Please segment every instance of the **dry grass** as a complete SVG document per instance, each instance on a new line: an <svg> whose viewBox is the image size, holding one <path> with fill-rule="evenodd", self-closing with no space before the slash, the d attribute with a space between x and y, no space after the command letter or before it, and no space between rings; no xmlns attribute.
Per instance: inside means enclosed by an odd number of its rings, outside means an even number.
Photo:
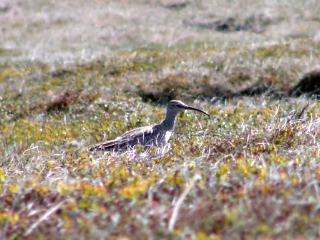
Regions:
<svg viewBox="0 0 320 240"><path fill-rule="evenodd" d="M114 2L70 1L8 1L0 4L0 26L2 30L0 52L0 172L0 239L319 239L320 138L320 106L312 94L319 94L317 81L320 58L318 1L305 1L303 7L296 1L253 2L231 1L226 4L219 2L194 1L190 2L156 1ZM211 118L188 111L179 116L170 150L160 155L152 149L147 154L138 147L133 151L118 153L89 153L88 148L97 143L117 136L133 128L160 122L165 117L165 103L171 98L179 98L210 113ZM227 33L215 28L208 29L202 24L221 24L230 18L234 19ZM253 16L269 19L260 32L258 19L250 22ZM237 26L244 27L239 31L234 31ZM187 26L185 20L195 23Z"/></svg>
<svg viewBox="0 0 320 240"><path fill-rule="evenodd" d="M164 7L171 3L180 2L171 0L155 1L147 1L141 0L132 2L125 0L115 1L39 0L3 0L0 7L0 28L3 32L0 36L1 48L5 50L11 50L6 54L13 55L18 58L37 59L47 62L59 62L66 63L72 61L87 61L100 56L114 54L115 49L129 49L152 44L163 44L168 47L188 41L198 42L204 40L216 43L220 46L238 43L242 48L244 43L248 45L263 43L271 44L280 42L285 38L294 38L303 39L310 38L319 40L319 30L320 26L319 15L319 1L315 0L304 1L303 5L298 1L266 1L262 0L256 1L236 0L223 3L216 1L206 1L198 0L189 2L186 7L180 10L176 10ZM184 21L193 21L208 22L223 21L228 18L232 18L242 24L249 21L252 16L269 19L270 23L263 31L263 35L248 31L231 32L227 34L196 26L186 27Z"/></svg>
<svg viewBox="0 0 320 240"><path fill-rule="evenodd" d="M6 151L7 161L2 163L1 172L1 218L3 229L2 234L17 238L24 236L34 237L49 236L54 239L63 237L73 239L73 233L80 232L83 238L89 237L93 239L127 237L135 239L160 238L236 238L240 235L252 239L261 236L276 238L318 236L319 214L318 210L319 156L319 138L320 128L318 119L320 111L318 104L312 103L301 118L297 119L300 107L306 104L305 99L277 102L252 98L213 107L207 104L196 105L207 110L213 116L210 120L192 113L186 113L178 122L175 136L171 143L171 149L167 154L160 156L152 156L129 152L118 154L89 154L80 143L89 140L88 135L100 135L105 131L112 135L119 134L129 128L139 126L138 119L144 123L153 122L164 115L140 104L136 107L138 113L128 115L127 126L119 126L125 119L104 125L111 121L111 116L125 111L133 106L134 101L122 106L118 105L118 110L108 117L109 121L98 120L103 124L96 134L92 133L98 123L90 123L85 120L88 113L70 121L70 113L64 116L66 122L59 126L59 120L40 125L38 121L32 121L20 136L27 136L26 131L35 135L38 128L42 128L38 135L39 141L29 140L32 144L19 154L17 146L9 145Z"/></svg>

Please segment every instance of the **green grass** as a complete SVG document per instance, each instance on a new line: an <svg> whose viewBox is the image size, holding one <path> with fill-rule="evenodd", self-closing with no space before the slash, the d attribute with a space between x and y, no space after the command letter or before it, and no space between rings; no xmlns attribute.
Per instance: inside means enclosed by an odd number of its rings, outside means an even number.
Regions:
<svg viewBox="0 0 320 240"><path fill-rule="evenodd" d="M34 14L26 15L24 21L19 14L8 22L8 29L1 37L4 43L0 48L0 200L0 239L11 239L315 239L319 238L320 122L320 109L317 99L303 97L297 98L290 97L284 98L265 94L249 97L239 93L249 87L271 87L280 96L290 92L305 73L318 68L320 61L320 44L316 37L293 39L285 37L286 26L294 27L298 15L301 21L317 16L317 2L304 3L310 10L306 16L292 3L275 3L268 5L275 14L271 19L281 18L261 33L239 32L218 33L207 29L188 28L178 25L184 19L203 16L204 20L219 17L213 16L206 4L216 7L216 12L222 15L229 9L234 16L247 17L238 0L224 5L202 1L191 3L184 9L177 12L141 1L128 5L127 0L109 5L107 10L98 8L100 0L80 7L74 2L72 14L63 18L65 6L58 1L56 5L20 3ZM147 153L139 146L133 151L114 153L92 153L87 150L95 144L112 139L133 128L158 123L164 118L167 100L175 98L207 111L211 117L188 111L178 116L174 135L170 141L171 146L168 152L160 154L154 148ZM46 21L55 32L55 38L48 38L43 23L43 8L55 10ZM265 3L257 1L249 9L250 14L265 8ZM92 59L80 58L82 50L92 50ZM308 25L308 31L316 28L318 22ZM31 30L23 28L29 21ZM80 44L77 40L80 33L83 38ZM108 28L103 28L104 21L108 21ZM300 117L301 110L310 104ZM48 54L41 58L42 51ZM73 58L68 60L71 51ZM102 54L94 55L101 50Z"/></svg>
<svg viewBox="0 0 320 240"><path fill-rule="evenodd" d="M82 122L85 117L76 117L67 124L51 117L46 124L15 122L17 128L12 130L17 136L28 135L38 139L30 138L30 144L21 154L17 149L10 153L11 160L3 163L1 169L2 223L8 237L17 238L27 235L33 238L55 233L54 238L62 237L73 238L72 234L77 231L84 237L97 238L103 236L138 238L158 237L173 238L179 237L212 238L236 237L240 234L252 239L258 236L281 237L305 236L311 234L317 234L319 219L317 213L317 193L314 189L319 177L318 150L319 132L318 121L310 121L319 117L319 107L314 103L301 120L294 119L293 114L286 114L301 104L305 100L291 102L291 106L284 102L273 102L250 99L244 99L237 108L231 103L214 107L207 104L201 104L213 117L209 119L190 113L184 114L177 124L177 131L184 132L171 140L171 150L164 156L147 157L125 153L108 155L88 153L85 148L65 144L72 141L88 141L91 135L99 135L105 131L118 131L114 136L128 129L122 123L123 119L108 126L109 119L98 119L107 125L95 122L88 125ZM146 123L157 119L155 107L149 115L142 105L137 106L143 115L129 114ZM178 211L178 216L174 222L174 231L168 229L179 199L191 183L191 188ZM91 133L96 124L101 127L97 133ZM277 228L277 224L284 224L287 229ZM190 227L187 233L185 227ZM160 111L159 116L164 117Z"/></svg>
<svg viewBox="0 0 320 240"><path fill-rule="evenodd" d="M2 156L0 176L1 205L0 222L3 234L10 239L33 238L75 238L74 233L80 234L81 238L135 239L162 238L219 239L244 237L252 240L262 236L272 238L285 238L317 236L319 223L317 185L320 176L319 155L319 106L314 100L300 119L295 118L308 99L270 100L264 97L232 99L227 102L214 105L198 100L192 104L209 112L211 118L188 111L179 117L169 152L163 155L147 155L136 153L91 154L87 148L98 142L115 137L132 128L159 122L165 115L164 106L142 102L135 90L135 79L125 86L125 76L140 74L140 78L148 72L161 71L164 57L176 63L182 57L165 48L163 56L138 57L122 62L123 57L132 53L123 53L112 59L104 59L103 64L96 61L89 64L70 66L72 70L66 71L58 67L53 72L40 63L17 64L12 72L12 65L7 65L8 76L2 78L3 94L1 102L2 111L1 130L1 150ZM60 108L48 110L47 106L68 89L74 90L84 88L79 96ZM111 64L122 73L101 77ZM137 58L145 69L130 67L129 62L137 64ZM10 82L18 83L25 78L25 84L12 86ZM205 49L197 49L205 54ZM31 108L36 102L38 107ZM20 88L20 94L15 93Z"/></svg>

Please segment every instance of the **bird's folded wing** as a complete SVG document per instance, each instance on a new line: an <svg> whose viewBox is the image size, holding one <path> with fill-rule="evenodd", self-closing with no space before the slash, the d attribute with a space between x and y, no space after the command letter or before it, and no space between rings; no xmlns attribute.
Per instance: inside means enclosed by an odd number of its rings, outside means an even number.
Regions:
<svg viewBox="0 0 320 240"><path fill-rule="evenodd" d="M113 140L108 141L97 145L91 148L90 151L102 151L117 150L127 146L133 146L137 144L144 144L148 139L152 138L154 134L157 130L157 125L152 125L154 126L148 126L144 127L136 128L130 131L124 133L124 134Z"/></svg>

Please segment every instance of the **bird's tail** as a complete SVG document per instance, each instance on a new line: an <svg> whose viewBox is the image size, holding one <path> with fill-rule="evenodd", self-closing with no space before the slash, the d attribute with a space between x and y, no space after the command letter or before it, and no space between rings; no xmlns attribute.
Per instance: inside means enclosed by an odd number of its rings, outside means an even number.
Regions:
<svg viewBox="0 0 320 240"><path fill-rule="evenodd" d="M124 144L123 143L119 143L119 141L115 140L110 140L112 141L108 141L104 143L99 144L89 149L89 151L111 151L115 150L116 151L122 148L123 148Z"/></svg>

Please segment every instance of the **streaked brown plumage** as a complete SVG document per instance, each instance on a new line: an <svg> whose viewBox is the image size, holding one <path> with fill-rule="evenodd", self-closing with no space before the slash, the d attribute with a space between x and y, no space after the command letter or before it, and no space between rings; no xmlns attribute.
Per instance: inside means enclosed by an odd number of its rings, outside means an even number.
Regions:
<svg viewBox="0 0 320 240"><path fill-rule="evenodd" d="M200 112L209 116L207 113L199 109L191 107L187 105L181 101L177 100L173 100L168 103L166 118L161 124L136 128L127 132L115 139L97 145L91 148L90 151L109 151L129 148L139 144L146 146L152 146L161 147L165 146L168 142L172 134L174 129L175 121L177 114L181 111L188 110L192 110Z"/></svg>

